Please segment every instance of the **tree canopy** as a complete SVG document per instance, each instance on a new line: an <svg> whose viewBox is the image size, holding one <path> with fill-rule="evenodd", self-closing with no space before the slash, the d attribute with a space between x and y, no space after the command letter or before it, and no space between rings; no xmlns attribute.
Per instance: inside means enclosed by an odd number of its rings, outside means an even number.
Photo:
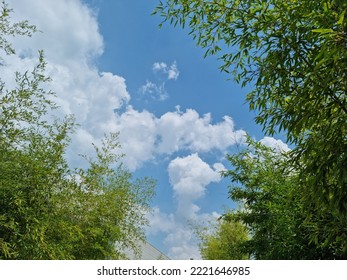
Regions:
<svg viewBox="0 0 347 280"><path fill-rule="evenodd" d="M243 248L243 252L256 259L347 259L347 229L346 220L338 214L336 209L315 207L314 203L308 204L303 194L298 171L293 168L288 168L287 163L290 153L280 152L265 146L260 143L248 138L246 148L236 154L227 156L232 166L230 170L223 172L224 176L230 178L232 184L229 192L231 199L239 203L240 208L224 215L224 220L244 223L248 229L249 239L236 246Z"/></svg>
<svg viewBox="0 0 347 280"><path fill-rule="evenodd" d="M149 203L154 191L154 182L151 178L133 179L131 174L121 163L122 156L117 133L106 135L101 147L95 146L95 156L85 157L89 164L88 168L71 169L65 157L65 153L76 125L73 115L60 119L54 116L55 104L51 97L56 94L45 89L50 78L45 75L45 61L41 50L35 69L14 73L15 88L9 88L0 76L0 259L116 259L124 257L121 248L126 247L136 248L136 240L145 238L143 226L147 223L146 214L149 210ZM10 16L11 10L3 1L0 19L0 49L5 56L16 54L10 40L12 36L31 35L37 30L27 22L12 23ZM6 63L0 63L0 69L6 67Z"/></svg>
<svg viewBox="0 0 347 280"><path fill-rule="evenodd" d="M346 96L347 88L346 78L347 60L347 2L342 0L325 0L321 1L301 0L292 0L288 1L274 0L162 0L154 11L172 24L187 27L197 44L206 50L206 55L217 55L222 62L221 70L232 74L237 81L244 85L250 85L253 89L246 97L250 109L257 112L256 122L262 125L265 132L270 135L283 131L287 137L287 141L295 146L290 163L299 166L300 177L305 186L305 196L310 200L315 200L318 206L324 204L339 210L340 214L346 217L347 211L347 100Z"/></svg>
<svg viewBox="0 0 347 280"><path fill-rule="evenodd" d="M248 259L249 255L243 248L243 243L248 240L248 230L244 224L238 221L219 218L215 224L209 225L205 227L200 227L196 229L196 234L200 240L199 246L202 258L206 260L235 260Z"/></svg>

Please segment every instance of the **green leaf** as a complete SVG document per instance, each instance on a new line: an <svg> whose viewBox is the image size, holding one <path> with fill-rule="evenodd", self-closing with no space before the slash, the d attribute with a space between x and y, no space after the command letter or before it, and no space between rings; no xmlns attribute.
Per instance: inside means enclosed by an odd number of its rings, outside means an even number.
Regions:
<svg viewBox="0 0 347 280"><path fill-rule="evenodd" d="M320 28L322 29L313 29L312 32L324 34L332 33L336 32L332 29L326 29Z"/></svg>
<svg viewBox="0 0 347 280"><path fill-rule="evenodd" d="M337 23L339 25L343 25L344 19L345 19L345 15L347 10L345 10L340 14L339 19Z"/></svg>

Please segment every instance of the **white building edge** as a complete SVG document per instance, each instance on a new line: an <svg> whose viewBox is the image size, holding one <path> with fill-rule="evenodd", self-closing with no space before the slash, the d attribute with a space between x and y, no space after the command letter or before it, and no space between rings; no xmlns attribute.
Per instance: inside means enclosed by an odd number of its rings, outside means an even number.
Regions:
<svg viewBox="0 0 347 280"><path fill-rule="evenodd" d="M123 250L123 252L129 260L171 260L166 255L159 251L159 250L149 243L145 241L140 241L139 244L139 254L135 254L135 253L132 249L127 249Z"/></svg>

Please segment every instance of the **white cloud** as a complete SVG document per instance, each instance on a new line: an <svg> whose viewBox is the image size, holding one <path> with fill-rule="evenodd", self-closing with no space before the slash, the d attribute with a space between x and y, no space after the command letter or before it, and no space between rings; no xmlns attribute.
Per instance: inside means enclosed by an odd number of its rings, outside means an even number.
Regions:
<svg viewBox="0 0 347 280"><path fill-rule="evenodd" d="M173 190L177 203L177 207L176 216L183 220L195 219L200 209L196 203L198 199L204 196L208 185L213 182L219 182L221 178L220 174L214 170L195 153L185 157L178 157L171 161L168 167L169 180Z"/></svg>
<svg viewBox="0 0 347 280"><path fill-rule="evenodd" d="M193 233L192 228L185 223L178 219L176 215L170 214L162 213L158 207L155 207L153 212L149 215L150 224L148 228L147 234L151 235L155 235L161 233L165 235L163 242L164 245L170 249L167 252L167 254L171 259L186 260L192 258L197 259L201 259L198 246L196 238Z"/></svg>
<svg viewBox="0 0 347 280"><path fill-rule="evenodd" d="M224 168L222 164L216 163L213 169L195 153L185 157L178 157L171 161L168 167L169 178L173 191L176 204L176 209L174 213L167 214L160 211L159 207L155 207L149 216L150 226L147 231L149 235L165 234L164 243L169 249L168 252L169 257L173 259L201 259L197 241L192 224L197 223L201 224L219 216L217 212L209 213L201 213L197 201L204 196L206 190L209 184L213 182L218 182L221 178L217 170Z"/></svg>
<svg viewBox="0 0 347 280"><path fill-rule="evenodd" d="M176 62L174 62L167 71L169 81L170 80L177 80L178 77L180 72L179 71L177 67L177 66Z"/></svg>
<svg viewBox="0 0 347 280"><path fill-rule="evenodd" d="M163 115L158 121L158 131L161 141L158 146L158 150L163 153L171 153L183 149L188 149L195 152L206 152L215 149L222 150L222 151L235 144L243 142L245 138L245 132L242 130L235 130L233 121L230 117L226 116L223 118L223 122L212 124L211 114L206 114L201 117L199 115L194 109L187 109L184 113L180 111L170 112Z"/></svg>
<svg viewBox="0 0 347 280"><path fill-rule="evenodd" d="M177 80L179 75L179 71L177 67L177 63L173 62L169 67L165 62L155 62L152 67L153 72L160 73L164 75L164 80L160 76L156 82L147 80L145 84L140 87L139 91L142 96L150 96L152 99L162 101L166 100L169 96L169 95L166 89L166 85L167 81L172 80Z"/></svg>
<svg viewBox="0 0 347 280"><path fill-rule="evenodd" d="M151 97L152 99L162 101L166 100L169 96L167 92L165 87L165 83L157 84L147 80L145 84L144 85L140 87L140 92L142 95L146 95Z"/></svg>
<svg viewBox="0 0 347 280"><path fill-rule="evenodd" d="M153 65L152 69L154 70L152 71L157 71L161 70L165 71L163 70L167 69L167 64L163 62L155 62Z"/></svg>
<svg viewBox="0 0 347 280"><path fill-rule="evenodd" d="M196 152L186 157L177 157L171 161L168 167L169 180L173 191L173 197L176 203L176 210L169 214L163 213L157 208L153 215L150 234L154 234L162 233L165 237L164 242L168 248L168 255L173 259L188 259L192 258L197 259L201 258L198 245L198 240L194 234L194 230L191 225L195 223L199 225L206 224L210 221L217 218L221 215L215 212L209 213L202 212L199 206L199 200L204 196L209 185L214 182L218 182L221 178L219 173L227 168L221 163L215 163L211 166L202 160ZM270 137L266 137L260 141L266 145L281 150L288 148L282 141ZM205 126L210 123L210 119L205 117Z"/></svg>
<svg viewBox="0 0 347 280"><path fill-rule="evenodd" d="M82 60L86 62L90 59L101 54L103 50L103 39L99 32L95 12L90 9L78 0L37 0L33 1L17 0L12 0L9 5L16 11L11 16L14 20L21 19L27 19L31 24L35 24L42 33L36 33L33 39L27 38L16 38L16 47L27 53L36 53L36 50L43 49L53 63L62 63L67 64Z"/></svg>
<svg viewBox="0 0 347 280"><path fill-rule="evenodd" d="M152 67L153 71L157 72L161 72L167 75L167 79L170 80L177 80L179 76L180 73L178 69L176 61L175 61L169 66L163 62L155 62Z"/></svg>
<svg viewBox="0 0 347 280"><path fill-rule="evenodd" d="M218 182L220 179L220 175L214 170L195 153L186 157L178 157L169 163L168 170L171 186L172 184L174 192L178 197L179 200L183 197L188 198L191 200L195 200L203 196L207 185L212 182Z"/></svg>
<svg viewBox="0 0 347 280"><path fill-rule="evenodd" d="M205 162L195 153L185 157L178 157L170 162L168 168L169 178L177 205L175 213L171 214L165 214L160 212L159 208L155 208L151 218L151 227L150 234L156 234L161 231L166 236L164 241L169 249L168 255L174 259L187 259L192 258L197 259L201 258L198 247L196 237L190 224L192 222L197 221L208 220L217 213L208 214L204 213L199 213L200 208L196 203L198 199L203 197L207 188L210 183L220 181L220 174ZM220 168L222 164L214 164Z"/></svg>
<svg viewBox="0 0 347 280"><path fill-rule="evenodd" d="M286 152L290 151L290 149L287 144L282 141L278 139L276 139L272 137L267 137L267 136L260 140L260 144L261 143L266 146L271 148L275 149L275 151L279 152L283 151Z"/></svg>
<svg viewBox="0 0 347 280"><path fill-rule="evenodd" d="M216 163L212 165L214 166L213 167L216 172L220 173L224 171L226 171L226 169L222 163Z"/></svg>
<svg viewBox="0 0 347 280"><path fill-rule="evenodd" d="M199 250L197 237L195 236L194 229L192 224L208 224L210 221L220 217L220 214L213 212L209 214L207 213L202 213L196 216L196 220L183 220L176 214L168 214L161 212L158 207L154 207L153 212L148 216L150 223L147 232L148 235L153 235L164 234L163 244L168 248L167 254L171 259L186 260L191 258L196 259L202 259Z"/></svg>
<svg viewBox="0 0 347 280"><path fill-rule="evenodd" d="M166 243L170 245L169 256L175 259L185 260L189 260L190 258L197 259L201 258L198 246L196 244L196 238L193 233L191 229L188 229L182 226L180 226L173 232L169 234L165 240Z"/></svg>
<svg viewBox="0 0 347 280"><path fill-rule="evenodd" d="M243 143L245 134L244 130L235 130L233 122L230 117L224 117L223 121L215 124L213 124L209 114L201 117L195 110L189 109L184 112L177 110L173 112L168 112L159 117L145 110L140 112L129 106L123 114L115 114L113 118L103 124L102 128L107 131L120 131L120 138L122 146L122 150L126 155L125 162L132 171L140 167L144 162L155 159L159 155L169 155L182 150L193 152L208 152L212 150L218 150L224 152L232 146L239 143Z"/></svg>
<svg viewBox="0 0 347 280"><path fill-rule="evenodd" d="M175 223L175 218L174 214L166 214L161 212L159 207L153 207L152 211L153 212L149 213L148 217L150 224L148 228L147 229L147 233L150 234L154 235L160 232L168 233L169 232L174 230L176 222Z"/></svg>
<svg viewBox="0 0 347 280"><path fill-rule="evenodd" d="M132 171L142 166L143 163L150 160L153 160L156 154L156 131L157 129L156 118L152 113L145 111L140 112L134 109L130 106L128 106L125 112L121 114L115 114L115 117L107 123L105 123L105 130L114 131L120 131L120 139L122 150L126 154L125 162L128 167Z"/></svg>

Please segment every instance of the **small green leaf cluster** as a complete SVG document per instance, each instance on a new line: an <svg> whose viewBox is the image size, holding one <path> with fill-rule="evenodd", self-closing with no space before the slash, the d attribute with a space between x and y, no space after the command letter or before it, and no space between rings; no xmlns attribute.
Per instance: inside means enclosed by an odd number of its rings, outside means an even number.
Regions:
<svg viewBox="0 0 347 280"><path fill-rule="evenodd" d="M219 218L215 224L209 225L206 227L200 227L196 229L196 234L199 239L199 246L201 255L203 259L210 260L244 260L249 259L249 254L245 251L243 247L243 243L249 239L247 226L238 221Z"/></svg>
<svg viewBox="0 0 347 280"><path fill-rule="evenodd" d="M19 35L23 35L30 36L37 31L36 27L34 25L30 25L27 21L22 21L15 23L11 23L9 15L13 11L8 6L4 0L2 2L0 16L0 34L2 35L0 38L0 51L2 51L7 55L16 53L7 38ZM0 55L0 65L2 60Z"/></svg>

